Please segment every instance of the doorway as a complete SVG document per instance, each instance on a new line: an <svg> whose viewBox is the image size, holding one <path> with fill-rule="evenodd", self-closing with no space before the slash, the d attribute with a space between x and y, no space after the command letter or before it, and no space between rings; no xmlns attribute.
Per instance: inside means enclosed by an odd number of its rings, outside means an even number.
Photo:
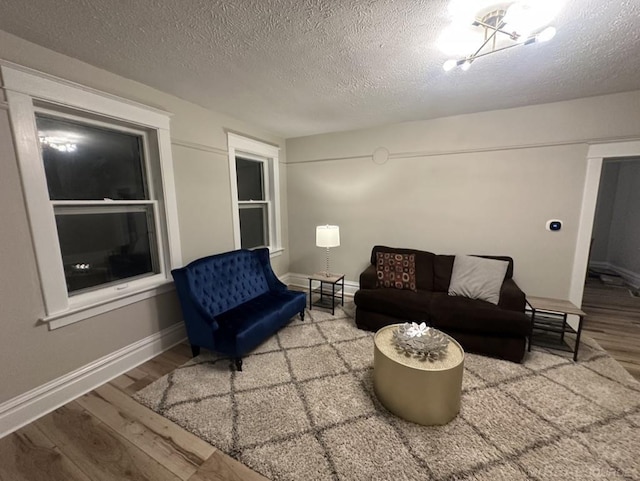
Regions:
<svg viewBox="0 0 640 481"><path fill-rule="evenodd" d="M619 159L604 159L601 173L593 226L588 264L588 273L587 280L596 279L605 284L613 286L628 286L633 296L640 286L640 156Z"/></svg>
<svg viewBox="0 0 640 481"><path fill-rule="evenodd" d="M589 150L588 164L571 289L572 300L587 313L583 331L595 340L636 378L640 380L640 297L634 296L640 284L640 214L640 157L640 142L621 142L620 143L593 145Z"/></svg>

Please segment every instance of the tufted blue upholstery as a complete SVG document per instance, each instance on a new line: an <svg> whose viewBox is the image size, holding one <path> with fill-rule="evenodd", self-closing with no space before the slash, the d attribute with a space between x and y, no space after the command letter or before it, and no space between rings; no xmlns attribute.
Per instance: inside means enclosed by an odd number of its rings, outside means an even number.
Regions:
<svg viewBox="0 0 640 481"><path fill-rule="evenodd" d="M199 259L182 268L172 270L189 338L192 347L204 347L238 359L273 334L296 314L304 315L306 297L303 292L290 291L277 279L270 266L268 249L238 250Z"/></svg>
<svg viewBox="0 0 640 481"><path fill-rule="evenodd" d="M200 304L202 309L210 316L214 317L265 293L269 290L263 267L256 255L247 250L241 250L231 255L213 256L198 260L189 265L187 272L187 277L192 297Z"/></svg>

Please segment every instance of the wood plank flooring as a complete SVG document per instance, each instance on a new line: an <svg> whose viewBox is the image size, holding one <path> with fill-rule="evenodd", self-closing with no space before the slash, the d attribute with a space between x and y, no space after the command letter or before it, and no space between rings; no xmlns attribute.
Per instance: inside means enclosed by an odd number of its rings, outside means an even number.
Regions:
<svg viewBox="0 0 640 481"><path fill-rule="evenodd" d="M265 481L266 479L170 421L134 401L132 395L158 378L186 362L191 356L190 348L185 344L181 344L137 367L0 440L0 481Z"/></svg>
<svg viewBox="0 0 640 481"><path fill-rule="evenodd" d="M158 378L186 362L191 356L189 345L181 344L0 440L0 481L266 481L263 477L161 416L135 402L132 395ZM640 379L640 298L631 297L628 290L604 285L590 281L585 290L583 309L586 313L584 332L594 338L637 378Z"/></svg>
<svg viewBox="0 0 640 481"><path fill-rule="evenodd" d="M628 288L607 285L596 279L589 279L585 287L582 308L587 315L584 322L583 332L597 341L615 359L633 375L636 379L640 380L640 298L631 295Z"/></svg>

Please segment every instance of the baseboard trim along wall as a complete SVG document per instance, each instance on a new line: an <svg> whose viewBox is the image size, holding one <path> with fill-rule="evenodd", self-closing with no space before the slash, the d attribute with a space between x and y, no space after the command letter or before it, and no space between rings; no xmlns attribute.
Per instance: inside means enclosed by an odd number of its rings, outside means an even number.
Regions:
<svg viewBox="0 0 640 481"><path fill-rule="evenodd" d="M627 269L605 261L593 261L589 263L589 268L600 270L606 270L611 271L619 275L631 286L635 288L640 287L640 274Z"/></svg>
<svg viewBox="0 0 640 481"><path fill-rule="evenodd" d="M309 284L309 274L292 273L288 273L280 277L281 281L288 285L294 286L303 289L308 292ZM351 281L345 279L345 296L349 296L352 297L359 288L359 282ZM318 285L316 282L316 287Z"/></svg>
<svg viewBox="0 0 640 481"><path fill-rule="evenodd" d="M114 352L63 376L7 401L0 405L0 439L12 432L120 375L167 350L185 339L186 333L183 322L181 322Z"/></svg>

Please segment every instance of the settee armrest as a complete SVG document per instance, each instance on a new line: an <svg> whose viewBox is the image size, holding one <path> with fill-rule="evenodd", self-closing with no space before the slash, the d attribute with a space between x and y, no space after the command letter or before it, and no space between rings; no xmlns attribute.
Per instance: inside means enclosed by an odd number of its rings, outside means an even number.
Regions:
<svg viewBox="0 0 640 481"><path fill-rule="evenodd" d="M189 287L186 270L185 268L172 269L172 273L177 293L181 304L184 320L187 326L187 330L191 329L200 333L206 332L211 333L219 329L219 326L214 316L208 313L202 305L200 300L192 293Z"/></svg>
<svg viewBox="0 0 640 481"><path fill-rule="evenodd" d="M270 261L270 254L268 248L261 248L253 251L258 258L264 270L265 277L269 286L269 289L273 291L280 291L287 290L287 286L282 282L278 278L273 271Z"/></svg>
<svg viewBox="0 0 640 481"><path fill-rule="evenodd" d="M498 305L499 307L504 309L522 312L525 310L526 298L525 294L518 286L513 279L505 279L505 280L501 288L500 297Z"/></svg>
<svg viewBox="0 0 640 481"><path fill-rule="evenodd" d="M377 280L376 267L373 265L369 265L360 275L359 281L359 285L360 289L372 289L377 287Z"/></svg>

